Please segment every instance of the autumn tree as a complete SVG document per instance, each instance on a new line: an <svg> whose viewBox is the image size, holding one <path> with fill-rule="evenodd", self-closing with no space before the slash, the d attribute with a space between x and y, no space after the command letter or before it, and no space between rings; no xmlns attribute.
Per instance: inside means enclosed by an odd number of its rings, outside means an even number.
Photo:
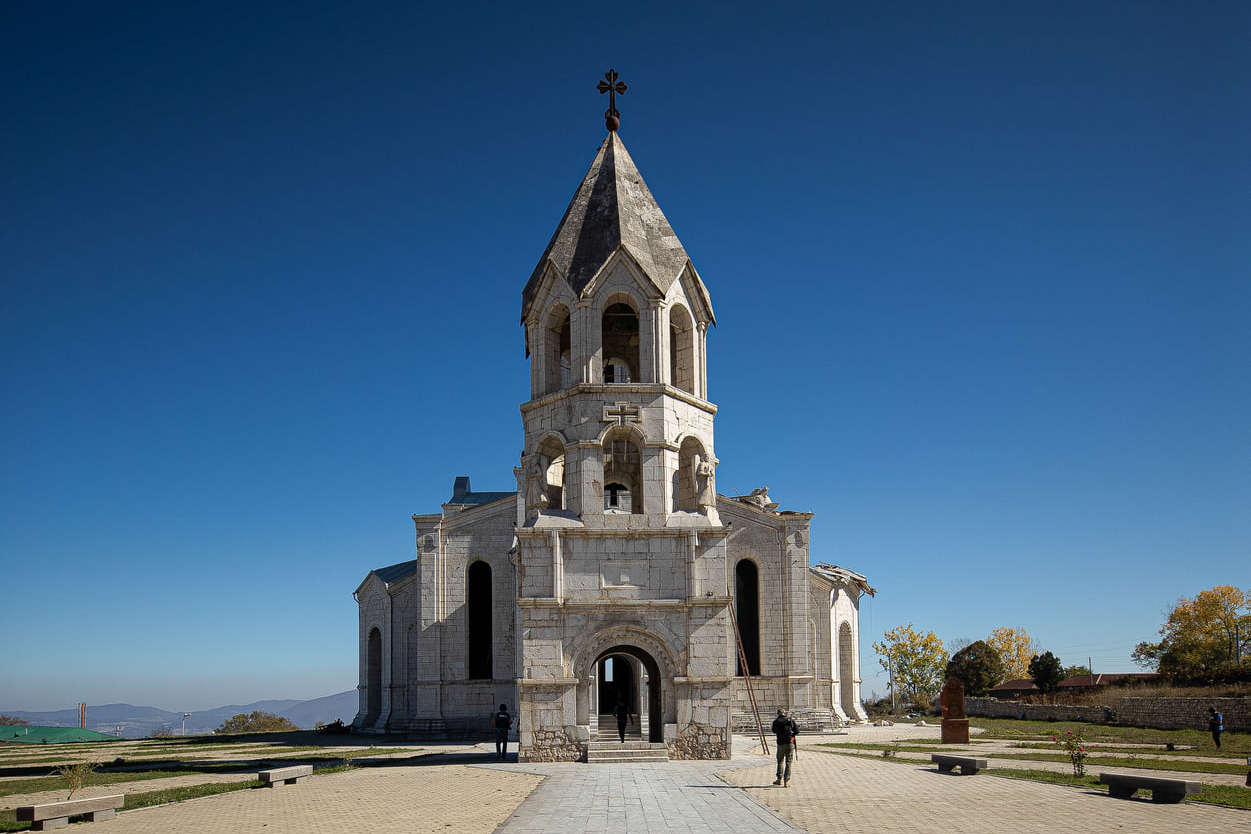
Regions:
<svg viewBox="0 0 1251 834"><path fill-rule="evenodd" d="M280 717L268 712L254 711L249 714L238 714L228 719L220 726L213 731L217 734L232 734L266 732L280 732L295 731L299 729L295 724L285 717Z"/></svg>
<svg viewBox="0 0 1251 834"><path fill-rule="evenodd" d="M923 706L928 705L942 686L944 680L943 675L948 659L948 654L941 641L933 632L919 633L910 623L885 632L883 642L874 642L873 647L883 668L891 673L895 694Z"/></svg>
<svg viewBox="0 0 1251 834"><path fill-rule="evenodd" d="M1046 694L1055 690L1058 683L1065 678L1064 670L1060 661L1052 652L1047 651L1039 655L1035 655L1030 661L1028 667L1029 676L1040 691Z"/></svg>
<svg viewBox="0 0 1251 834"><path fill-rule="evenodd" d="M0 714L0 726L27 726L29 722L16 716L5 714Z"/></svg>
<svg viewBox="0 0 1251 834"><path fill-rule="evenodd" d="M1003 665L998 652L984 641L979 640L968 645L953 654L946 665L945 678L955 677L961 681L966 697L985 697L990 688L1003 681Z"/></svg>
<svg viewBox="0 0 1251 834"><path fill-rule="evenodd" d="M1251 593L1230 585L1222 585L1200 592L1193 600L1182 596L1169 612L1161 629L1159 643L1139 643L1131 656L1140 666L1157 671L1166 677L1185 684L1208 684L1251 679Z"/></svg>
<svg viewBox="0 0 1251 834"><path fill-rule="evenodd" d="M998 652L1003 664L1006 679L1014 680L1029 678L1028 666L1030 661L1038 651L1036 643L1023 628L998 627L985 641Z"/></svg>

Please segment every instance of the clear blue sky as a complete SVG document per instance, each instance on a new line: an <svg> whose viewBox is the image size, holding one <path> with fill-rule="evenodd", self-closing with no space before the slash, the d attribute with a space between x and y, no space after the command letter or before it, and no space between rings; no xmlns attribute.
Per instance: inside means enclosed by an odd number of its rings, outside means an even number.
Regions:
<svg viewBox="0 0 1251 834"><path fill-rule="evenodd" d="M11 2L0 5L0 285L0 557L3 567L1 710L41 710L121 701L175 710L331 694L357 685L357 615L351 592L371 569L414 558L411 514L437 511L460 474L481 490L511 490L528 387L519 294L605 133L596 82L613 66L627 84L620 134L709 288L719 321L708 348L723 493L768 486L783 508L815 512L812 556L865 574L880 593L862 608L864 691L887 692L870 643L908 621L948 641L983 638L998 626L1022 627L1066 662L1132 672L1131 647L1154 636L1175 598L1221 584L1251 585L1251 49L1251 5L1243 2L626 4L470 3Z"/></svg>

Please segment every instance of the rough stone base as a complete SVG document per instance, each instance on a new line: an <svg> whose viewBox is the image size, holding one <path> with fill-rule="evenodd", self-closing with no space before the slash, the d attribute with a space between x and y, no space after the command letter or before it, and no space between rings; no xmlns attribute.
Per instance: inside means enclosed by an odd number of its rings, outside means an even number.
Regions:
<svg viewBox="0 0 1251 834"><path fill-rule="evenodd" d="M587 746L579 740L576 728L534 730L534 741L531 747L519 752L519 761L548 763L555 762L586 761Z"/></svg>
<svg viewBox="0 0 1251 834"><path fill-rule="evenodd" d="M684 727L670 746L669 754L670 760L709 760L730 758L730 747L724 729L692 722Z"/></svg>

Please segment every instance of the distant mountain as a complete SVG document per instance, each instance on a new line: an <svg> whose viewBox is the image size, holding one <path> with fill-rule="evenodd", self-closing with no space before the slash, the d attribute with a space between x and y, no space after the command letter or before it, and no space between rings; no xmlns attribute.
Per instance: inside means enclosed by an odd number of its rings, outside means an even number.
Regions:
<svg viewBox="0 0 1251 834"><path fill-rule="evenodd" d="M192 713L186 717L186 733L190 735L210 733L231 717L256 711L268 712L288 719L302 729L311 729L320 721L328 724L337 719L349 724L358 711L358 692L353 689L333 695L305 701L293 700L268 700L245 705L230 705ZM169 727L176 735L182 732L183 714L155 708L125 704L87 705L87 729L131 739L142 738L163 727ZM0 710L24 720L33 726L76 727L79 721L76 708L49 712L30 712Z"/></svg>

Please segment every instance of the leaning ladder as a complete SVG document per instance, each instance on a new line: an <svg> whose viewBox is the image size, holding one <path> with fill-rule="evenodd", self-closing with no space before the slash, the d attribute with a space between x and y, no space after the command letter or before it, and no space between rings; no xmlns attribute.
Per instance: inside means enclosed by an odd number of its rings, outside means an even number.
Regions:
<svg viewBox="0 0 1251 834"><path fill-rule="evenodd" d="M762 747L762 752L766 757L770 753L759 710L752 686L750 670L745 653L735 613L733 601L728 606L734 633L737 653L749 700Z"/></svg>

